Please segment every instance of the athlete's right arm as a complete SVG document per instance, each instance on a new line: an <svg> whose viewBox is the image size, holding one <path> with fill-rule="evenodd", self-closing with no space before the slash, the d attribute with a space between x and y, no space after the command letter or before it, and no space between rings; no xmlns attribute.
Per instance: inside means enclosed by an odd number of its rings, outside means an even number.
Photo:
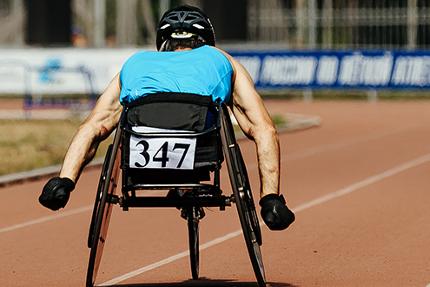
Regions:
<svg viewBox="0 0 430 287"><path fill-rule="evenodd" d="M120 90L120 84L119 75L116 75L103 93L99 98L94 108L90 114L80 126L72 140L64 159L60 174L60 177L70 178L73 182L77 181L84 166L89 163L95 154L99 143L108 137L118 124L122 108L119 100Z"/></svg>
<svg viewBox="0 0 430 287"><path fill-rule="evenodd" d="M39 202L44 206L52 210L57 210L66 206L69 199L70 193L75 188L75 184L79 177L83 168L94 156L99 143L108 137L118 124L122 108L119 100L120 90L119 76L117 74L99 98L93 110L84 122L81 124L72 141L65 156L59 177L53 177L46 183L39 198Z"/></svg>

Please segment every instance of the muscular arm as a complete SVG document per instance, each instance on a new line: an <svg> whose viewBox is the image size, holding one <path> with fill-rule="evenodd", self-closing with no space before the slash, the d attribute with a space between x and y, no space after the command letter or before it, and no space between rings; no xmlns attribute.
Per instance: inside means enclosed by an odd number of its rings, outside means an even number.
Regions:
<svg viewBox="0 0 430 287"><path fill-rule="evenodd" d="M260 178L260 197L270 194L279 194L280 158L279 142L276 129L267 111L261 98L256 91L252 80L249 74L244 67L230 56L226 54L232 64L234 69L233 102L233 113L237 120L240 127L246 135L254 141L256 145Z"/></svg>
<svg viewBox="0 0 430 287"><path fill-rule="evenodd" d="M99 98L94 109L87 118L80 126L71 143L65 156L62 168L61 167L60 177L67 177L76 182L78 179L84 166L91 161L95 154L99 143L103 140L106 139L115 128L117 126L122 109L119 99L120 88L119 83L119 77L117 74Z"/></svg>

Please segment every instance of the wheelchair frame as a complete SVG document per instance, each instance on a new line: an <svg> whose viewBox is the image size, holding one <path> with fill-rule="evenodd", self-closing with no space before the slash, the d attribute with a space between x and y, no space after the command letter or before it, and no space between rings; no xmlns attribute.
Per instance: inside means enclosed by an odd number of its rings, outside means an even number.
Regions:
<svg viewBox="0 0 430 287"><path fill-rule="evenodd" d="M125 212L131 207L179 207L183 209L183 215L187 220L189 240L191 274L193 279L199 279L199 223L200 219L199 208L204 207L218 207L223 210L233 202L236 206L249 256L256 278L258 286L266 286L264 267L260 247L262 243L262 238L245 164L239 147L236 141L227 106L222 104L216 107L219 114L216 130L205 130L199 133L179 134L182 137L191 136L196 137L215 131L221 137L222 149L228 172L233 192L230 196L223 195L219 183L219 173L221 166L221 159L218 166L214 171L213 184L199 183L181 185L161 184L139 184L132 188L123 183L121 196L116 193L121 165L121 141L126 131L123 124L125 120L126 110L123 111L113 142L108 148L102 168L98 186L89 230L88 243L90 254L86 280L86 287L94 286L100 263L107 234L113 204L119 204ZM191 196L178 198L137 196L135 191L139 189L192 189ZM144 136L165 137L177 137L178 134L171 133L149 133Z"/></svg>

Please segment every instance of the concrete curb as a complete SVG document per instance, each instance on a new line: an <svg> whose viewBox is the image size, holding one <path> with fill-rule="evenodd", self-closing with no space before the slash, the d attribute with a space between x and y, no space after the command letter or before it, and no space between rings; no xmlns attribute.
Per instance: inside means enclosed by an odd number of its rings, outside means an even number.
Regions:
<svg viewBox="0 0 430 287"><path fill-rule="evenodd" d="M29 119L36 120L65 120L73 118L78 118L80 119L89 113L87 112L81 112L77 110L63 110L57 109L43 110L28 110L28 111L20 109L11 109L9 110L0 110L0 120L25 120Z"/></svg>
<svg viewBox="0 0 430 287"><path fill-rule="evenodd" d="M58 175L62 165L58 165L54 165L42 168L34 169L30 171L27 171L0 176L0 187L2 187L14 184L18 184L29 181L36 180L42 178ZM102 158L95 159L89 164L84 169L96 168L102 165L104 159Z"/></svg>
<svg viewBox="0 0 430 287"><path fill-rule="evenodd" d="M16 173L0 176L0 187L26 182L57 175L61 169L61 165L55 165L46 167L35 169L34 170ZM287 120L287 126L278 128L278 133L292 132L299 131L315 127L320 125L321 121L319 117L288 113L286 114ZM94 168L98 168L103 164L104 158L97 158L87 165L85 169ZM247 138L241 133L237 136L237 140L240 141Z"/></svg>
<svg viewBox="0 0 430 287"><path fill-rule="evenodd" d="M312 116L294 113L287 113L286 116L287 122L287 126L278 128L278 132L288 132L299 131L315 127L320 126L321 122L321 118L317 116Z"/></svg>

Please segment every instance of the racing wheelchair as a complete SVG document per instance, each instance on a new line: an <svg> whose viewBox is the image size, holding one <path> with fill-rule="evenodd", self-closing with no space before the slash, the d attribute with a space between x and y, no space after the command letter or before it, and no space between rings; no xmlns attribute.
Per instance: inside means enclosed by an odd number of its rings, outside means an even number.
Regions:
<svg viewBox="0 0 430 287"><path fill-rule="evenodd" d="M142 98L130 105L124 107L113 141L107 150L100 177L89 230L88 243L90 254L86 282L86 286L94 286L105 243L113 204L118 204L124 211L137 207L174 207L181 210L181 216L187 219L191 273L193 279L199 279L199 223L204 214L203 207L218 207L222 210L234 203L237 209L250 260L259 286L266 286L264 268L260 249L262 238L245 164L238 146L226 104L214 103L211 98L198 95L181 93L159 93ZM233 192L229 195L225 195L220 188L220 168L225 160ZM164 190L168 193L161 196L144 196L147 190ZM120 194L116 192L120 173L122 189Z"/></svg>

